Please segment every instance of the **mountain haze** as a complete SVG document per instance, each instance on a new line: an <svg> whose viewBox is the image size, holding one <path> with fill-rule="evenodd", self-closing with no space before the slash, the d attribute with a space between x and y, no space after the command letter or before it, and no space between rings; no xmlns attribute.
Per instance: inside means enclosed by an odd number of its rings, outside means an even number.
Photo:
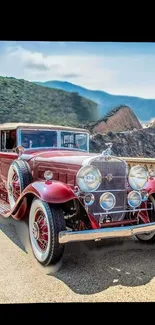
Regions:
<svg viewBox="0 0 155 325"><path fill-rule="evenodd" d="M101 118L111 109L116 106L122 105L131 107L131 108L136 115L139 120L143 122L148 121L154 117L155 117L155 99L146 99L137 97L127 96L116 95L112 95L106 92L102 91L89 90L85 88L65 81L66 82L60 81L54 81L38 82L34 82L42 86L52 88L62 89L66 91L79 93L80 95L88 99L95 101L98 105L98 116L96 116L96 120Z"/></svg>

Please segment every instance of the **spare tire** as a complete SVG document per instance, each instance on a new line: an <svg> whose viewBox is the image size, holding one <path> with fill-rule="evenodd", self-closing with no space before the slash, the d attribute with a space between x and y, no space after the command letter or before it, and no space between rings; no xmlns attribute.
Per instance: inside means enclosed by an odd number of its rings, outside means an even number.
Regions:
<svg viewBox="0 0 155 325"><path fill-rule="evenodd" d="M32 175L29 166L27 162L20 159L19 160L15 160L10 166L8 173L7 186L8 198L10 205L11 209L12 208L15 206L16 202L24 189L32 182Z"/></svg>

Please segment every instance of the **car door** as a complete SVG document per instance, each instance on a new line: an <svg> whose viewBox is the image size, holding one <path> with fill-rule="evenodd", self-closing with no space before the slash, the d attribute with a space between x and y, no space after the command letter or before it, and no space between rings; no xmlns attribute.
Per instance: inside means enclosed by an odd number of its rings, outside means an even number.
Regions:
<svg viewBox="0 0 155 325"><path fill-rule="evenodd" d="M9 168L11 164L14 160L18 158L18 156L16 152L12 152L14 151L10 148L6 149L6 136L8 131L1 131L1 135L0 140L1 138L0 145L1 143L0 150L0 187L1 189L5 187L6 188L7 177Z"/></svg>
<svg viewBox="0 0 155 325"><path fill-rule="evenodd" d="M4 152L0 152L0 167L1 171L0 169L1 181L4 183L6 183L7 179L8 171L11 164L14 160L18 158L18 157L17 153Z"/></svg>

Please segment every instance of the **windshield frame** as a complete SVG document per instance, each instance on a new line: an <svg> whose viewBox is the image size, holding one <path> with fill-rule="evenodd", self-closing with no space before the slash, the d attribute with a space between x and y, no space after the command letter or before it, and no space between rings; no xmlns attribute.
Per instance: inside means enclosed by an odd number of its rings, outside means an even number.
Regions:
<svg viewBox="0 0 155 325"><path fill-rule="evenodd" d="M85 152L89 152L89 143L90 139L89 136L90 136L88 131L84 131L86 132L80 130L78 131L73 131L67 130L62 128L61 130L56 129L36 128L17 128L17 146L21 146L22 141L22 131L34 131L34 130L42 132L45 131L53 131L57 133L57 146L55 147L43 147L43 146L28 148L24 148L24 151L31 150L36 150L40 149L47 150L51 149L54 150L58 149L63 150L71 150L76 151L74 150ZM78 148L74 148L66 147L61 146L61 132L65 132L73 134L73 133L78 134L86 134L87 138L87 150L82 149Z"/></svg>

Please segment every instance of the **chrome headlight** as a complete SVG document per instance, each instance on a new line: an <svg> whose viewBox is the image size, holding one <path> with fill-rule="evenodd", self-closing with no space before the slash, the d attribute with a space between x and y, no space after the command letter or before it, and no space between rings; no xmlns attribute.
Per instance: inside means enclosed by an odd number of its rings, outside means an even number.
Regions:
<svg viewBox="0 0 155 325"><path fill-rule="evenodd" d="M144 191L141 191L142 202L143 202L147 201L149 197L149 193L147 191L143 190Z"/></svg>
<svg viewBox="0 0 155 325"><path fill-rule="evenodd" d="M139 206L141 206L139 205L143 202L142 201L141 193L137 191L131 191L128 195L128 205L129 203L130 207L135 208Z"/></svg>
<svg viewBox="0 0 155 325"><path fill-rule="evenodd" d="M102 181L102 177L100 172L97 167L90 165L92 166L85 166L80 169L77 174L77 183L80 189L84 192L91 192L97 190L100 185Z"/></svg>
<svg viewBox="0 0 155 325"><path fill-rule="evenodd" d="M85 205L89 206L93 204L95 200L95 198L93 194L91 193L89 193L85 195L84 200Z"/></svg>
<svg viewBox="0 0 155 325"><path fill-rule="evenodd" d="M145 167L137 165L131 168L129 173L128 180L131 187L135 190L139 190L143 189L146 185L148 181L148 173Z"/></svg>
<svg viewBox="0 0 155 325"><path fill-rule="evenodd" d="M109 192L105 192L107 193L103 193L100 198L100 205L103 209L107 211L112 209L115 205L116 204L116 200L115 196L111 193Z"/></svg>
<svg viewBox="0 0 155 325"><path fill-rule="evenodd" d="M53 178L53 174L52 171L48 170L44 172L44 176L46 180L51 180Z"/></svg>

